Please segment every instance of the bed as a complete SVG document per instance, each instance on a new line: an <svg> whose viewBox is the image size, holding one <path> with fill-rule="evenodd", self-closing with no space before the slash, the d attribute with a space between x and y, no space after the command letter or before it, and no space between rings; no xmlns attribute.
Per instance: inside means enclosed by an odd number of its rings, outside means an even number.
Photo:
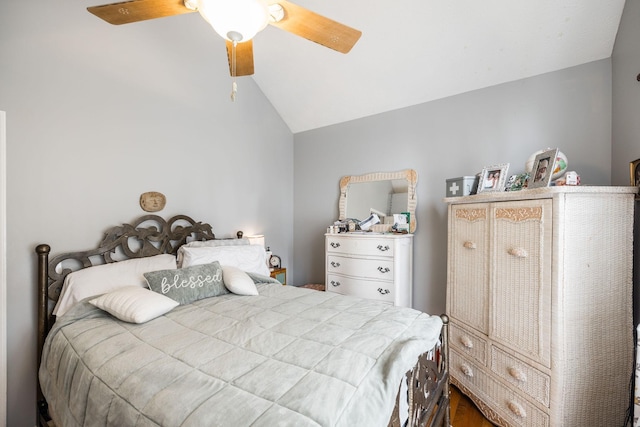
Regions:
<svg viewBox="0 0 640 427"><path fill-rule="evenodd" d="M266 267L264 248L245 245L244 239L216 239L210 225L180 214L167 220L155 215L145 215L130 223L110 228L96 249L52 256L48 244L38 245L38 367L37 412L40 426L352 426L422 426L449 425L449 401L447 337L448 318L367 300L279 284L255 264L260 258Z"/></svg>

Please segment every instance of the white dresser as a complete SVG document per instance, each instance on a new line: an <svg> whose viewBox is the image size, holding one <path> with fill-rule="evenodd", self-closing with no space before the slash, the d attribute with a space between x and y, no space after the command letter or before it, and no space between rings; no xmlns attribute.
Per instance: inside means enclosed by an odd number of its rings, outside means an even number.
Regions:
<svg viewBox="0 0 640 427"><path fill-rule="evenodd" d="M394 305L412 307L412 280L413 234L347 233L343 234L325 234L326 274L326 291L355 296L387 302Z"/></svg>
<svg viewBox="0 0 640 427"><path fill-rule="evenodd" d="M491 421L499 425L536 426L623 426L629 402L629 384L633 367L632 258L634 187L552 187L515 192L491 193L448 199L448 257L447 312L450 317L450 367L452 382L471 398Z"/></svg>

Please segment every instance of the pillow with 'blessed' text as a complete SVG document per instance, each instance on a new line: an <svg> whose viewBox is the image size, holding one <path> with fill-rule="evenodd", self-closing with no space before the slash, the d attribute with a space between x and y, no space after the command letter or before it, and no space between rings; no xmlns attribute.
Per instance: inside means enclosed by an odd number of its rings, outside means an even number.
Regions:
<svg viewBox="0 0 640 427"><path fill-rule="evenodd" d="M171 298L183 305L205 298L217 296L229 293L223 282L223 275L221 265L216 261L211 263L198 265L172 270L163 270L145 273L144 276L151 290Z"/></svg>

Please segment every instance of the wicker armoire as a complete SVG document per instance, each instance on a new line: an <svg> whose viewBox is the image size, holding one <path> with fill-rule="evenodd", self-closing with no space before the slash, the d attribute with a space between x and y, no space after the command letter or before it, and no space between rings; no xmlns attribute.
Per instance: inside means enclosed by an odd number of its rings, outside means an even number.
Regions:
<svg viewBox="0 0 640 427"><path fill-rule="evenodd" d="M474 401L485 415L496 424L506 426L623 426L629 402L633 357L632 270L633 215L635 187L574 187L562 186L511 192L489 193L445 199L448 204L448 256L447 313L450 317L451 381Z"/></svg>

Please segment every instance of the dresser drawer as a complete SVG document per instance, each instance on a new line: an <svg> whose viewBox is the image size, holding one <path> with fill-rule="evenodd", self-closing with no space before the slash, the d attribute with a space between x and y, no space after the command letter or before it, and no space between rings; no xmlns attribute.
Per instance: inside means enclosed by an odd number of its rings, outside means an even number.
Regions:
<svg viewBox="0 0 640 427"><path fill-rule="evenodd" d="M450 368L452 377L462 385L472 392L501 417L507 420L509 424L516 426L539 427L548 427L550 423L548 414L538 408L522 396L495 380L484 372L477 364L452 350L450 354L451 360Z"/></svg>
<svg viewBox="0 0 640 427"><path fill-rule="evenodd" d="M473 357L479 362L484 365L486 365L487 346L486 340L461 328L457 324L452 322L450 325L450 334L449 343L464 355Z"/></svg>
<svg viewBox="0 0 640 427"><path fill-rule="evenodd" d="M327 253L346 254L369 256L380 256L393 257L395 242L393 239L364 238L350 237L344 237L329 235L328 234L326 244Z"/></svg>
<svg viewBox="0 0 640 427"><path fill-rule="evenodd" d="M329 274L334 273L352 276L382 280L393 281L394 275L394 264L392 259L367 259L351 258L333 255L327 255L327 271Z"/></svg>
<svg viewBox="0 0 640 427"><path fill-rule="evenodd" d="M535 400L548 407L550 397L550 377L532 366L518 359L496 347L497 346L491 346L491 360L490 367L492 371L528 395Z"/></svg>
<svg viewBox="0 0 640 427"><path fill-rule="evenodd" d="M392 283L363 280L338 275L328 274L327 276L326 291L332 292L385 302L393 304L395 296L394 294L395 290Z"/></svg>

